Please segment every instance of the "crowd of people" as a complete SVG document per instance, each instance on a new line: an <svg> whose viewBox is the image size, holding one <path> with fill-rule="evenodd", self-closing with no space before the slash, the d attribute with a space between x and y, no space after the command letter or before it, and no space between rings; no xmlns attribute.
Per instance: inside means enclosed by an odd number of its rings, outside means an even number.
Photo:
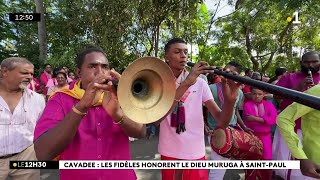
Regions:
<svg viewBox="0 0 320 180"><path fill-rule="evenodd" d="M320 179L320 161L319 120L319 111L267 92L255 87L251 87L211 73L211 68L208 63L201 61L195 64L189 72L186 68L188 53L187 43L183 39L175 38L168 41L165 46L165 55L164 59L174 74L176 83L176 92L173 104L170 110L164 118L153 124L148 125L140 124L128 118L122 110L119 104L116 91L110 80L121 78L121 74L110 68L109 62L103 49L93 46L85 47L76 55L76 71L69 71L67 67L56 68L52 70L51 64L45 64L44 70L39 79L33 77L34 67L30 61L24 58L12 57L3 60L1 64L0 85L0 179L5 179L9 176L15 179L40 179L40 171L23 169L15 170L9 168L9 161L20 160L52 160L56 158L63 160L130 160L130 138L142 138L155 134L155 127L159 127L159 140L158 149L162 160L206 160L205 140L211 141L212 133L217 127L224 128L238 126L244 131L253 134L259 138L263 145L262 160L301 160L301 170L266 170L255 172L246 171L246 179L261 179L270 180L274 174L286 179ZM301 71L288 73L285 67L280 67L275 70L275 77L271 78L249 69L245 69L245 77L306 93L316 96L320 96L320 70L319 52L306 52L301 59ZM60 170L60 179L137 179L134 170ZM201 169L161 169L162 180L190 180L223 179L226 170L218 169L205 170ZM240 75L244 68L235 60L228 63L224 68L226 72ZM210 160L226 160L230 159L212 150Z"/></svg>

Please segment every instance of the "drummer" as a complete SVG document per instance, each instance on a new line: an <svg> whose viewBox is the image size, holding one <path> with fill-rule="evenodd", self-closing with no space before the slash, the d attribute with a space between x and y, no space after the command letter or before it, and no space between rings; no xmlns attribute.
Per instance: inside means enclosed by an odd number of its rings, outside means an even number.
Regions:
<svg viewBox="0 0 320 180"><path fill-rule="evenodd" d="M245 131L251 131L251 129L247 128L243 122L238 110L238 109L241 104L243 100L243 92L239 88L238 92L238 96L235 104L233 108L233 111L231 120L228 125L234 126L238 123ZM219 107L221 109L224 103L224 97L222 91L222 83L218 82L219 83L209 85L212 94L214 98L214 100ZM223 179L224 175L225 175L226 169L211 169L209 172L209 179L213 180L214 179ZM234 61L230 62L226 65L225 69L230 69L230 71L239 73L240 74L242 70L242 66ZM218 123L213 116L209 113L208 114L208 121L209 129L212 131L218 124ZM218 154L214 151L211 148L211 157L210 155L211 160L230 160ZM209 143L210 141L210 135L209 137Z"/></svg>
<svg viewBox="0 0 320 180"><path fill-rule="evenodd" d="M205 160L204 122L202 108L203 103L207 107L209 112L217 119L218 125L223 127L227 127L234 111L234 105L238 96L238 91L240 84L236 83L233 81L222 78L222 84L225 96L224 95L225 104L223 105L221 110L214 101L208 85L199 75L209 73L210 68L206 62L199 62L193 67L190 73L185 69L187 61L188 48L186 43L183 39L175 38L167 42L165 46L165 59L176 78L176 84L177 88L175 97L175 101L170 112L168 114L160 123L159 145L158 148L162 160ZM208 171L204 169L199 170L195 169L189 170L182 170L162 169L162 180L185 179L208 179Z"/></svg>

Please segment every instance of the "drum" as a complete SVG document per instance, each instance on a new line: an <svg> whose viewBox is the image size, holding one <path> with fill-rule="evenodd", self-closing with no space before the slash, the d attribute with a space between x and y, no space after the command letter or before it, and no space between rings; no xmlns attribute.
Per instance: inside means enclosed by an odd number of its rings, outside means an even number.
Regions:
<svg viewBox="0 0 320 180"><path fill-rule="evenodd" d="M258 137L251 133L244 132L240 127L234 126L236 127L232 127L228 126L230 127L224 128L216 127L213 132L210 139L210 144L213 150L220 155L224 157L239 160L261 160L263 153L263 146L261 141Z"/></svg>

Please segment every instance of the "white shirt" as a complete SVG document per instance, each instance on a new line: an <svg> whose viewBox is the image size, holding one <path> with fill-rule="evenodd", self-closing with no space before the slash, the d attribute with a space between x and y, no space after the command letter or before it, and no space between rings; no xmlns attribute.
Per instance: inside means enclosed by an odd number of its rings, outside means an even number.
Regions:
<svg viewBox="0 0 320 180"><path fill-rule="evenodd" d="M188 96L184 104L185 110L185 123L186 131L179 134L176 133L176 127L171 127L171 112L160 124L160 131L158 149L159 153L162 155L179 159L190 160L199 159L205 156L205 145L204 128L203 111L202 107L203 103L214 98L207 83L202 78L198 78L195 84L189 87L190 94Z"/></svg>
<svg viewBox="0 0 320 180"><path fill-rule="evenodd" d="M36 124L42 113L45 106L45 101L43 97L39 94L29 89L26 89L23 94L14 110L13 115L11 112L7 104L0 95L0 156L4 156L16 153L20 153L28 147L33 144L34 131Z"/></svg>

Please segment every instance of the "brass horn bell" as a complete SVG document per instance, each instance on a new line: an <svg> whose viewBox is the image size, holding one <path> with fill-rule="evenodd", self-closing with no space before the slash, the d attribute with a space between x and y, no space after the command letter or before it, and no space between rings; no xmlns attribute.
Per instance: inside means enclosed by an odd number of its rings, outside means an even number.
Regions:
<svg viewBox="0 0 320 180"><path fill-rule="evenodd" d="M126 116L132 120L139 123L146 124L150 123L155 122L166 116L168 112L173 104L176 90L175 79L173 73L169 67L165 62L158 58L152 57L143 57L136 60L128 66L122 74L118 85L117 92L119 103Z"/></svg>

